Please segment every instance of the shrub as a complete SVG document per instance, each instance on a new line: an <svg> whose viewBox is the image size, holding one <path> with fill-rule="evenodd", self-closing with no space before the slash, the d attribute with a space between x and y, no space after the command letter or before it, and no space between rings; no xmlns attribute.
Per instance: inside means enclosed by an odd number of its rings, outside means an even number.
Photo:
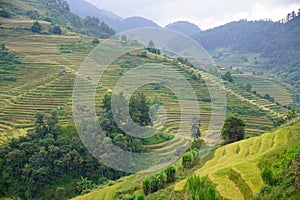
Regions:
<svg viewBox="0 0 300 200"><path fill-rule="evenodd" d="M56 25L55 25L52 30L53 34L58 34L58 35L62 33L60 26Z"/></svg>
<svg viewBox="0 0 300 200"><path fill-rule="evenodd" d="M264 168L261 174L262 178L264 182L270 185L273 185L274 184L273 173L271 169L272 168L267 167L265 168Z"/></svg>
<svg viewBox="0 0 300 200"><path fill-rule="evenodd" d="M166 181L167 183L174 182L176 179L175 175L176 173L176 168L174 166L171 166L167 167L164 171L166 175Z"/></svg>
<svg viewBox="0 0 300 200"><path fill-rule="evenodd" d="M214 186L210 181L207 176L201 179L199 176L193 175L192 177L188 178L188 181L187 181L190 193L192 197L192 200L216 200L220 199L219 196L216 191Z"/></svg>
<svg viewBox="0 0 300 200"><path fill-rule="evenodd" d="M6 18L10 18L12 15L9 11L5 10L1 10L0 12L0 16Z"/></svg>
<svg viewBox="0 0 300 200"><path fill-rule="evenodd" d="M147 178L143 180L142 187L145 194L147 195L151 193L151 183L149 178Z"/></svg>
<svg viewBox="0 0 300 200"><path fill-rule="evenodd" d="M99 44L101 42L96 38L94 38L92 42L94 44Z"/></svg>
<svg viewBox="0 0 300 200"><path fill-rule="evenodd" d="M144 194L140 194L136 196L136 200L145 200L145 195Z"/></svg>
<svg viewBox="0 0 300 200"><path fill-rule="evenodd" d="M34 33L40 33L42 30L42 28L41 24L37 21L36 21L32 24L31 31Z"/></svg>
<svg viewBox="0 0 300 200"><path fill-rule="evenodd" d="M193 151L189 151L185 153L184 153L182 157L182 165L184 168L188 168L192 166L193 164L194 159L194 155Z"/></svg>

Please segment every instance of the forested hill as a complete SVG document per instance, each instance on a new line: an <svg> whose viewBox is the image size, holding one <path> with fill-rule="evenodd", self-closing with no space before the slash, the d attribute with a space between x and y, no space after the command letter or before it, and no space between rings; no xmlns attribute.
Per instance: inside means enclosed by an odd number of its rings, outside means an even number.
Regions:
<svg viewBox="0 0 300 200"><path fill-rule="evenodd" d="M81 18L77 15L71 12L69 4L64 0L5 0L1 0L0 9L0 16L5 18L28 19L34 20L45 21L49 22L54 25L58 25L67 30L75 32L82 34L93 36L101 38L107 38L115 34L115 31L102 21L95 17L89 17ZM43 32L46 33L47 29Z"/></svg>
<svg viewBox="0 0 300 200"><path fill-rule="evenodd" d="M232 22L222 26L202 32L193 36L195 39L208 50L212 50L218 48L229 48L234 51L257 53L263 57L268 59L268 62L263 63L262 67L270 69L285 80L291 83L296 83L300 84L300 17L299 14L285 23L280 23L269 21L251 21L241 20L236 22Z"/></svg>

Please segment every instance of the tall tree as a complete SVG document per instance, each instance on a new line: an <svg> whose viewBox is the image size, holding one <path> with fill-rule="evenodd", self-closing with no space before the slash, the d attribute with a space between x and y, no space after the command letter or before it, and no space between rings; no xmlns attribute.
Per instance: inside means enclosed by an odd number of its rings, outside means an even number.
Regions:
<svg viewBox="0 0 300 200"><path fill-rule="evenodd" d="M226 143L230 143L238 141L244 139L244 131L245 125L243 121L243 120L238 117L234 116L228 117L225 121L222 131L222 137L225 141Z"/></svg>

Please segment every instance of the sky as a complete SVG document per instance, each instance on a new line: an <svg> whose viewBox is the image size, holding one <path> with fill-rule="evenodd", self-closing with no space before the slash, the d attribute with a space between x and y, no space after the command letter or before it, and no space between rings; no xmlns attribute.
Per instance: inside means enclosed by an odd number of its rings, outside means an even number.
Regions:
<svg viewBox="0 0 300 200"><path fill-rule="evenodd" d="M157 0L85 0L91 3L102 9L109 10L124 18L135 16L141 16L156 22L158 25L163 26L176 21L189 21L199 26L203 30L204 30L225 24L232 21L236 21L241 19L256 20L267 18L276 21L285 18L288 12L297 11L300 7L300 0L223 0Z"/></svg>

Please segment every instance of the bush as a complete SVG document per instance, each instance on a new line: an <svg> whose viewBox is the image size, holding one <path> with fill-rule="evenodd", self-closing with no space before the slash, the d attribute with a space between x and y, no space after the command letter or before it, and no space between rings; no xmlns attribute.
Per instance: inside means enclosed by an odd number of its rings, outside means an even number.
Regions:
<svg viewBox="0 0 300 200"><path fill-rule="evenodd" d="M193 166L194 160L194 153L193 151L189 151L185 153L184 153L182 157L182 165L184 168L188 168Z"/></svg>
<svg viewBox="0 0 300 200"><path fill-rule="evenodd" d="M163 172L156 174L149 177L143 180L142 187L145 194L148 195L148 194L153 193L163 188L166 182L166 178L164 173Z"/></svg>
<svg viewBox="0 0 300 200"><path fill-rule="evenodd" d="M34 33L40 33L42 30L42 28L41 24L37 21L36 21L32 24L31 31Z"/></svg>
<svg viewBox="0 0 300 200"><path fill-rule="evenodd" d="M140 194L136 196L136 200L145 200L145 195L144 194Z"/></svg>
<svg viewBox="0 0 300 200"><path fill-rule="evenodd" d="M151 193L151 183L149 178L147 178L143 180L142 187L145 194L147 195Z"/></svg>
<svg viewBox="0 0 300 200"><path fill-rule="evenodd" d="M271 169L272 168L267 167L265 168L264 168L261 174L262 178L264 182L270 185L273 185L275 181L274 182L273 173Z"/></svg>
<svg viewBox="0 0 300 200"><path fill-rule="evenodd" d="M58 35L62 33L60 26L56 25L55 25L52 30L53 34L58 34Z"/></svg>
<svg viewBox="0 0 300 200"><path fill-rule="evenodd" d="M10 18L12 15L9 11L5 10L1 10L0 12L0 16L6 18Z"/></svg>
<svg viewBox="0 0 300 200"><path fill-rule="evenodd" d="M164 171L166 175L166 181L167 183L174 182L176 179L175 175L176 173L176 168L174 166L171 166L167 167Z"/></svg>
<svg viewBox="0 0 300 200"><path fill-rule="evenodd" d="M99 44L101 42L96 38L94 38L92 42L94 44Z"/></svg>
<svg viewBox="0 0 300 200"><path fill-rule="evenodd" d="M214 186L210 181L207 176L205 177L201 180L202 179L198 176L194 175L192 177L188 178L188 181L187 181L189 189L191 195L193 200L216 200L220 199L219 196L216 191Z"/></svg>

